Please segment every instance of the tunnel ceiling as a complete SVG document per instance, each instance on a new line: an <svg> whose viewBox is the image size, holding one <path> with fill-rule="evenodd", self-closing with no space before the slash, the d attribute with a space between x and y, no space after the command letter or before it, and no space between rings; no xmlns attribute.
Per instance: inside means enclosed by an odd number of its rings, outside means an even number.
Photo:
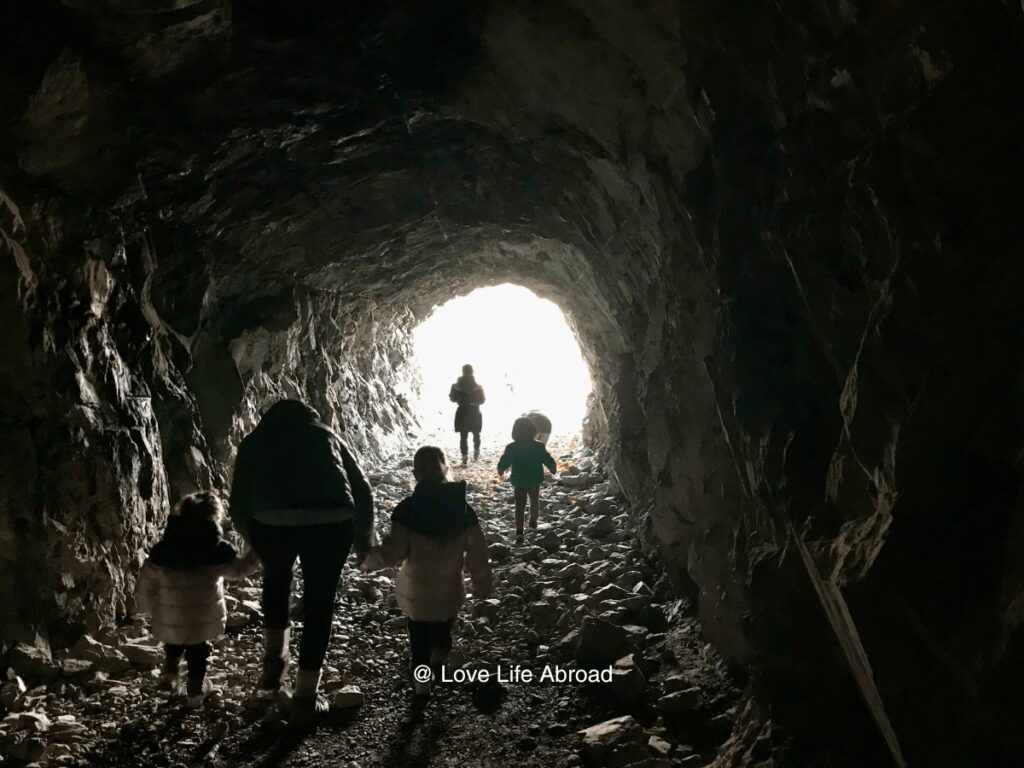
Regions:
<svg viewBox="0 0 1024 768"><path fill-rule="evenodd" d="M697 591L705 633L749 679L754 700L728 749L738 764L752 755L773 717L819 757L838 748L852 764L881 764L899 743L915 765L950 765L1023 753L1013 736L1024 672L1022 518L1022 166L1022 12L1006 4L698 1L627 3L610 0L344 3L201 0L18 3L0 50L0 320L7 329L0 364L0 640L47 638L54 645L124 615L138 554L162 524L169 502L192 488L227 487L234 447L268 403L284 395L304 398L368 456L402 447L416 426L408 405L409 332L433 305L483 284L513 280L557 301L569 314L595 378L589 433L643 522L644 538L682 590Z"/></svg>
<svg viewBox="0 0 1024 768"><path fill-rule="evenodd" d="M140 5L111 3L94 12L71 4L72 16L92 30L104 53L121 57L129 73L94 68L77 53L65 47L29 103L25 122L52 131L36 131L19 153L20 166L42 172L62 186L145 212L158 239L167 229L174 252L201 253L213 276L248 291L246 274L377 298L394 296L397 281L415 297L421 279L434 275L440 261L451 274L503 272L501 265L473 256L492 244L555 240L586 250L591 261L599 261L604 250L659 251L663 245L655 214L620 164L622 110L642 114L643 82L660 74L675 81L657 87L681 89L682 73L665 64L649 78L608 41L588 40L585 16L559 18L564 35L577 35L575 56L524 74L521 92L530 93L538 76L578 77L595 56L616 58L607 65L617 92L597 86L576 95L580 83L565 82L551 92L552 103L572 93L580 112L561 128L542 104L519 104L516 92L497 99L487 91L509 88L506 46L523 46L516 57L529 58L546 43L532 39L537 21L512 8L491 21L456 4L419 9L384 20L364 18L341 40L330 37L274 42L265 36L278 30L265 7L235 11L240 23L230 26L216 3L172 3L188 20L153 33L148 46L141 46L123 18L142 17L158 27L165 9L142 15ZM684 98L678 98L687 121L673 141L699 145L702 131ZM206 73L177 48L182 36L191 39L193 59L216 62L230 32L232 53ZM584 110L599 98L602 125ZM653 19L638 17L638 35L652 30ZM691 146L687 157L673 157L674 164L696 161L697 150ZM307 36L317 27L311 20L295 32ZM479 65L481 56L493 58L496 72ZM97 175L97 161L106 163L109 173ZM458 258L436 258L439 248Z"/></svg>

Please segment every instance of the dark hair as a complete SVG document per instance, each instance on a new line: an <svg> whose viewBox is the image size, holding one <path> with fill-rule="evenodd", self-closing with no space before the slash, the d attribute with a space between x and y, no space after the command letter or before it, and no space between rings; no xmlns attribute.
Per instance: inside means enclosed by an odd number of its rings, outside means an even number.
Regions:
<svg viewBox="0 0 1024 768"><path fill-rule="evenodd" d="M479 524L478 518L467 503L465 482L426 481L418 483L412 494L397 505L391 517L393 523L400 523L412 531L435 541L446 541L464 532L467 527ZM436 460L439 449L428 447L420 451Z"/></svg>
<svg viewBox="0 0 1024 768"><path fill-rule="evenodd" d="M473 366L469 364L465 364L462 368L463 375L468 376L472 376L474 372Z"/></svg>
<svg viewBox="0 0 1024 768"><path fill-rule="evenodd" d="M197 492L184 497L177 505L177 515L183 519L191 522L208 521L219 523L223 515L223 506L219 497L211 492Z"/></svg>
<svg viewBox="0 0 1024 768"><path fill-rule="evenodd" d="M537 434L537 427L529 418L520 417L515 420L512 431L512 437L514 441L531 440L535 438Z"/></svg>
<svg viewBox="0 0 1024 768"><path fill-rule="evenodd" d="M417 480L435 479L443 482L447 479L445 455L441 449L435 446L423 446L414 454L413 464L414 474Z"/></svg>
<svg viewBox="0 0 1024 768"><path fill-rule="evenodd" d="M224 540L220 522L224 509L218 496L211 492L198 492L185 497L176 505L175 513L168 518L167 525L161 540L151 549L150 558L154 564L174 569L187 570L230 562L236 555L234 548Z"/></svg>
<svg viewBox="0 0 1024 768"><path fill-rule="evenodd" d="M267 409L261 417L260 424L269 424L281 422L316 422L321 420L319 412L311 406L301 401L293 399L283 399L275 403Z"/></svg>

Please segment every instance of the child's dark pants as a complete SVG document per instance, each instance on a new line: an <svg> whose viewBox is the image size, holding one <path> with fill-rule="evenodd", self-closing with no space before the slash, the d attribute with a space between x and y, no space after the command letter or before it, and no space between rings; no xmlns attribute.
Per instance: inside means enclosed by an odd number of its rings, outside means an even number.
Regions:
<svg viewBox="0 0 1024 768"><path fill-rule="evenodd" d="M536 528L538 523L539 509L539 486L525 487L515 486L514 491L516 534L522 534L524 525L524 515L527 499L529 499L530 505L530 515L529 524L530 528Z"/></svg>
<svg viewBox="0 0 1024 768"><path fill-rule="evenodd" d="M304 588L304 625L299 647L299 669L316 670L321 667L325 657L331 633L336 592L342 569L353 542L353 524L349 521L302 526L269 526L254 522L250 530L251 543L263 564L263 586L262 603L265 627L269 629L286 629L289 625L289 600L292 584L293 567L297 557L301 564Z"/></svg>
<svg viewBox="0 0 1024 768"><path fill-rule="evenodd" d="M192 680L203 680L206 674L211 647L209 641L195 644L187 645L165 644L165 672L176 674L179 668L182 657L186 659L188 678Z"/></svg>
<svg viewBox="0 0 1024 768"><path fill-rule="evenodd" d="M454 619L439 622L417 621L408 619L408 630L411 654L411 664L413 668L423 665L430 665L433 657L442 657L446 656L451 647L452 641L451 636Z"/></svg>

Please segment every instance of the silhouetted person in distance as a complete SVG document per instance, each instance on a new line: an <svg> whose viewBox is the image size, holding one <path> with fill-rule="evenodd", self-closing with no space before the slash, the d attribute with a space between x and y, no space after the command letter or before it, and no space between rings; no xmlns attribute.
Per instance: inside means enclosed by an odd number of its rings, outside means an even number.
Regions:
<svg viewBox="0 0 1024 768"><path fill-rule="evenodd" d="M482 415L479 407L486 401L483 389L475 380L472 366L467 364L462 367L462 376L452 385L449 396L451 401L458 404L454 423L455 431L460 434L460 448L463 467L468 461L468 434L472 432L474 443L474 458L478 460L480 449L480 433L482 429Z"/></svg>
<svg viewBox="0 0 1024 768"><path fill-rule="evenodd" d="M337 587L344 562L353 546L360 563L372 544L374 511L371 487L349 450L313 408L293 399L275 403L263 416L257 427L241 442L236 458L229 510L236 527L252 545L263 564L264 660L258 695L271 701L275 698L288 663L289 607L294 562L300 560L304 583L303 631L299 647L298 669L291 704L290 727L301 732L312 727L315 713L327 711L327 701L318 693L322 667L330 638Z"/></svg>

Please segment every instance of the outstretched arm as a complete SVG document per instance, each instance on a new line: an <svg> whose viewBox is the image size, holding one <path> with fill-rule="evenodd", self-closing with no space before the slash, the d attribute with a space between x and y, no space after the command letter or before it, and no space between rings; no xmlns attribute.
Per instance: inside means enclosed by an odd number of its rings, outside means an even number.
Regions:
<svg viewBox="0 0 1024 768"><path fill-rule="evenodd" d="M223 573L224 578L231 580L235 580L243 578L254 572L258 567L260 562L257 555L250 545L246 544L241 556L237 556L227 563L224 568Z"/></svg>
<svg viewBox="0 0 1024 768"><path fill-rule="evenodd" d="M408 555L409 541L409 532L405 525L393 522L391 531L385 536L380 545L371 548L363 562L363 567L367 570L375 570L401 564Z"/></svg>
<svg viewBox="0 0 1024 768"><path fill-rule="evenodd" d="M550 471L554 475L557 471L557 467L555 459L545 450L543 459L543 463Z"/></svg>
<svg viewBox="0 0 1024 768"><path fill-rule="evenodd" d="M375 515L372 489L367 479L346 445L339 439L336 443L351 490L355 506L353 547L358 559L362 559L373 543L373 536Z"/></svg>
<svg viewBox="0 0 1024 768"><path fill-rule="evenodd" d="M231 490L229 500L229 514L235 529L248 541L249 527L252 517L252 503L253 497L252 488L255 469L251 450L244 440L240 445L236 456Z"/></svg>
<svg viewBox="0 0 1024 768"><path fill-rule="evenodd" d="M511 467L511 456L509 450L506 448L499 460L497 467L498 474L501 475Z"/></svg>

